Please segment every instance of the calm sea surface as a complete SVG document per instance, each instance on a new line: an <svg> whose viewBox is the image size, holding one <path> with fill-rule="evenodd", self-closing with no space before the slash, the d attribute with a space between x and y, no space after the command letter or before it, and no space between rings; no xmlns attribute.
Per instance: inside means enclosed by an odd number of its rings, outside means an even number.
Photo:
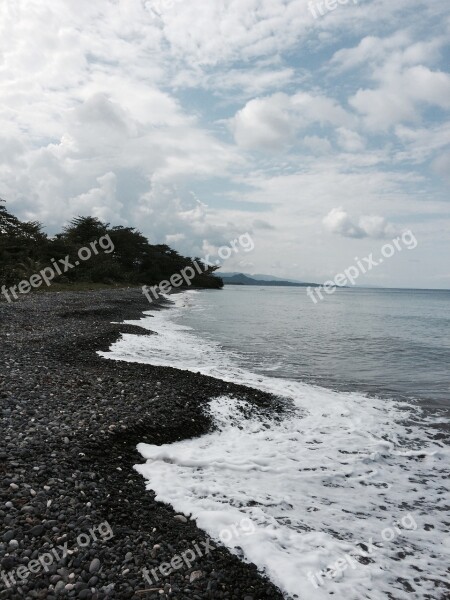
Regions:
<svg viewBox="0 0 450 600"><path fill-rule="evenodd" d="M341 289L316 305L309 299L304 288L290 288L226 286L223 291L203 291L196 296L190 310L184 311L176 322L190 327L202 336L213 340L226 349L231 350L243 367L267 375L304 381L341 391L357 391L397 399L416 398L433 405L450 407L450 291Z"/></svg>

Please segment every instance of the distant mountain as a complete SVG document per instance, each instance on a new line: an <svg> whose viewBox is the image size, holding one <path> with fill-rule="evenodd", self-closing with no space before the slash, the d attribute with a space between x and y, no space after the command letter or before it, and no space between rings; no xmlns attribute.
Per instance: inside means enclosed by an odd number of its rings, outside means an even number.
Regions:
<svg viewBox="0 0 450 600"><path fill-rule="evenodd" d="M220 274L220 277L224 278L228 278L233 276L241 274L240 272L225 272Z"/></svg>
<svg viewBox="0 0 450 600"><path fill-rule="evenodd" d="M247 276L252 277L250 278L258 280L271 281L289 281L289 282L301 284L305 282L295 279L290 279L282 278L270 275L262 274L252 274Z"/></svg>
<svg viewBox="0 0 450 600"><path fill-rule="evenodd" d="M242 273L221 273L220 275L225 285L237 285L258 286L303 287L311 286L314 287L320 284L291 281L273 277L271 280L260 279L256 279L255 276L249 276Z"/></svg>
<svg viewBox="0 0 450 600"><path fill-rule="evenodd" d="M236 275L244 275L252 279L260 281L279 281L286 282L286 281L294 283L303 283L302 281L294 279L289 279L277 277L272 275L262 274L253 274L238 272L221 272L219 277L225 278L229 278Z"/></svg>

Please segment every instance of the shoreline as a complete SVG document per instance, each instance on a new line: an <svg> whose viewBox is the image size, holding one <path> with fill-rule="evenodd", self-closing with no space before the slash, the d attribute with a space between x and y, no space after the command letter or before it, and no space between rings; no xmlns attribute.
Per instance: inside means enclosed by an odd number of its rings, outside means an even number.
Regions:
<svg viewBox="0 0 450 600"><path fill-rule="evenodd" d="M142 577L142 568L152 569L208 538L190 519L185 523L177 519L172 508L155 501L153 492L146 491L144 478L133 469L133 465L145 462L135 448L138 443L163 444L203 435L211 430L211 423L203 410L213 396L239 394L259 410L279 414L283 407L274 397L256 390L178 369L103 359L95 353L99 350L106 351L121 333L152 334L135 326L114 323L138 318L144 311L165 309L149 305L139 289L115 289L89 292L68 292L31 295L12 305L0 305L0 335L4 356L0 369L0 392L3 410L3 433L0 444L1 493L4 528L0 542L1 573L13 573L57 544L75 547L78 536L107 520L115 536L108 540L97 540L54 563L45 570L9 588L0 578L0 598L54 598L61 597L86 599L189 598L283 599L281 592L258 572L255 565L243 563L223 547L195 561L191 568L175 571L150 589ZM201 570L199 578L190 582L190 574Z"/></svg>

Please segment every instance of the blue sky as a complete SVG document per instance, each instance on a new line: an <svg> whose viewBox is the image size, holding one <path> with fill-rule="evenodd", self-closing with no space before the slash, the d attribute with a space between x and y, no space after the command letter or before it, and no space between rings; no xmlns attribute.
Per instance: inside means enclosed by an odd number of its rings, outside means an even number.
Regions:
<svg viewBox="0 0 450 600"><path fill-rule="evenodd" d="M114 224L135 225L154 242L167 242L184 253L199 256L213 253L244 232L250 232L255 242L254 252L234 255L224 266L225 271L263 272L310 281L325 281L354 263L354 258L379 253L382 246L406 230L412 230L419 244L415 250L399 252L360 281L374 285L450 288L450 141L449 8L446 2L410 0L355 0L343 1L257 0L91 0L4 0L0 7L0 194L20 218L43 220L51 234L77 214L91 214Z"/></svg>

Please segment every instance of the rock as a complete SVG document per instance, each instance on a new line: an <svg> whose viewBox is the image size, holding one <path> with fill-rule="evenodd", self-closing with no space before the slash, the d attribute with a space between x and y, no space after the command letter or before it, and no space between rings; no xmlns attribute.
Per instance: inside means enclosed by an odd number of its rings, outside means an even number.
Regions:
<svg viewBox="0 0 450 600"><path fill-rule="evenodd" d="M25 513L30 514L34 513L34 508L30 505L26 505L22 507L21 512Z"/></svg>
<svg viewBox="0 0 450 600"><path fill-rule="evenodd" d="M177 515L173 518L176 520L182 523L187 523L188 521L188 519L183 515Z"/></svg>
<svg viewBox="0 0 450 600"><path fill-rule="evenodd" d="M281 594L252 568L223 553L211 553L190 569L183 567L149 585L142 577L142 568L155 569L192 546L202 535L188 515L176 515L155 500L152 492L144 492L145 480L132 469L136 461L136 445L141 442L162 445L208 433L209 423L203 416L211 398L235 393L259 407L259 401L272 412L273 400L263 393L175 369L103 359L96 351L105 350L123 334L154 335L146 330L122 323L138 318L142 310L148 310L148 302L139 289L114 289L91 292L70 292L27 295L11 307L0 301L0 346L5 352L0 365L2 428L0 435L0 478L3 494L0 504L0 572L13 574L19 565L30 565L45 553L57 552L61 558L65 544L70 553L62 559L55 559L47 571L37 565L38 572L8 591L0 585L0 598L36 600L119 600L167 598L242 600L248 590L257 599L281 600ZM114 534L111 538L98 530L98 526L108 520ZM135 592L153 586L156 592L142 595ZM203 576L197 580L191 569L201 569ZM77 539L83 532L87 545L80 544Z"/></svg>
<svg viewBox="0 0 450 600"><path fill-rule="evenodd" d="M197 571L193 571L190 575L189 582L192 583L199 579L203 577L203 572L200 570L195 570Z"/></svg>
<svg viewBox="0 0 450 600"><path fill-rule="evenodd" d="M55 585L55 593L58 594L65 588L65 584L64 581L60 580Z"/></svg>
<svg viewBox="0 0 450 600"><path fill-rule="evenodd" d="M8 531L2 536L2 540L5 542L9 542L14 538L15 534L16 533L12 530Z"/></svg>
<svg viewBox="0 0 450 600"><path fill-rule="evenodd" d="M38 537L41 536L44 531L44 526L42 525L37 525L30 530L30 534L34 537Z"/></svg>
<svg viewBox="0 0 450 600"><path fill-rule="evenodd" d="M12 556L7 556L2 559L1 564L2 568L6 571L12 570L17 564L18 562L16 558Z"/></svg>
<svg viewBox="0 0 450 600"><path fill-rule="evenodd" d="M94 573L98 572L100 570L101 564L100 560L98 558L94 558L90 564L89 569L89 573L93 574Z"/></svg>

